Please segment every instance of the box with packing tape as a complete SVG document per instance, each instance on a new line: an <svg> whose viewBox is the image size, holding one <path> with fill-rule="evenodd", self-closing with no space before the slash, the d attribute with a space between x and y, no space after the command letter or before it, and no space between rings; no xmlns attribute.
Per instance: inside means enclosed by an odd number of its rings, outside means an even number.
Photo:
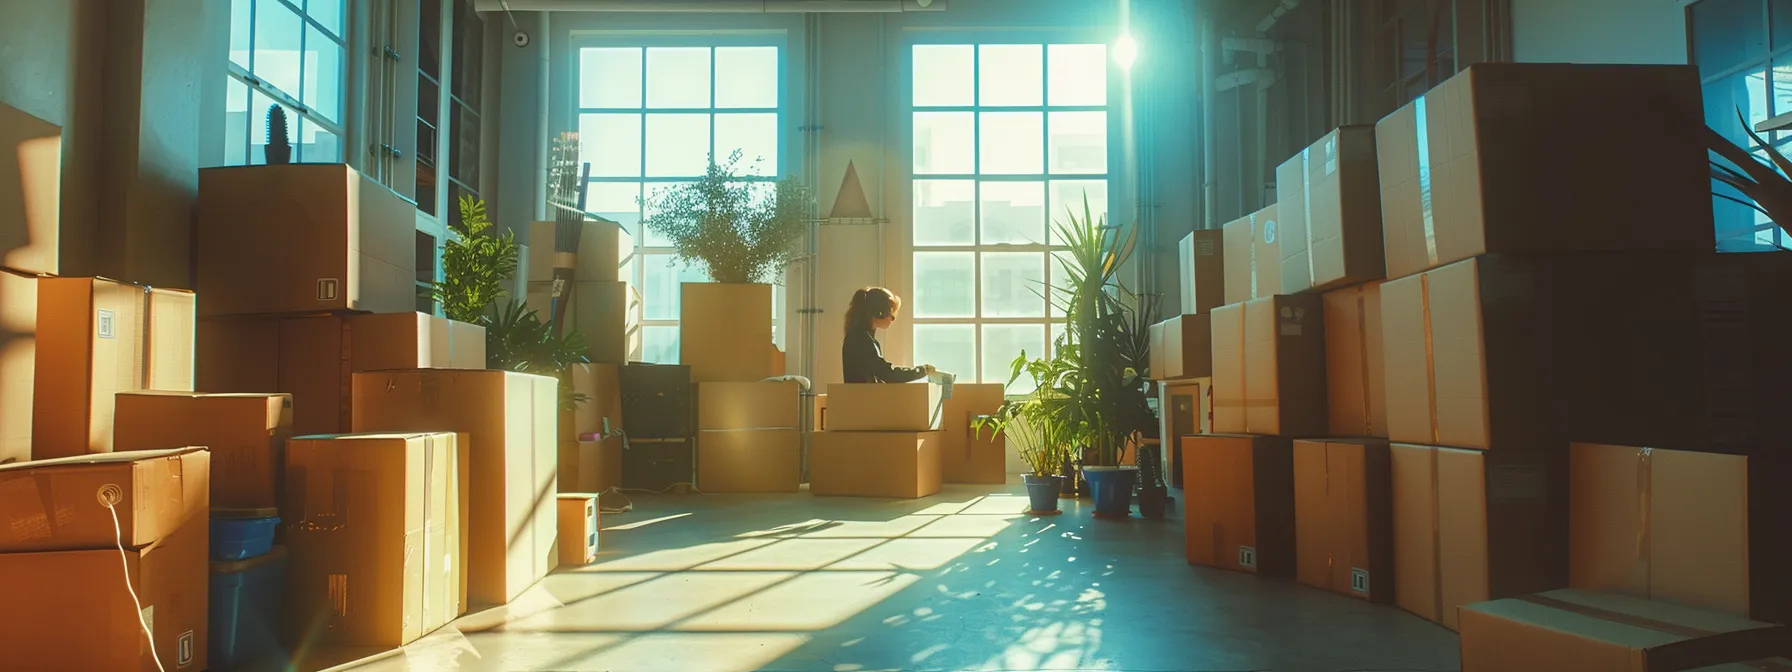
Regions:
<svg viewBox="0 0 1792 672"><path fill-rule="evenodd" d="M1324 319L1322 300L1318 294L1270 296L1221 307L1213 312L1213 432L1313 437L1325 435L1329 422L1327 406Z"/></svg>
<svg viewBox="0 0 1792 672"><path fill-rule="evenodd" d="M1224 267L1225 278L1223 284L1225 303L1232 304L1280 294L1281 273L1278 239L1277 206L1273 204L1256 212L1223 225L1223 254L1227 261Z"/></svg>
<svg viewBox="0 0 1792 672"><path fill-rule="evenodd" d="M810 466L810 490L812 494L869 497L906 498L912 499L937 494L941 488L941 432L870 431L825 431L811 433Z"/></svg>
<svg viewBox="0 0 1792 672"><path fill-rule="evenodd" d="M150 450L183 445L206 446L211 454L211 506L218 508L276 508L282 504L286 442L292 435L293 408L290 394L205 394L185 392L139 391L116 395L115 449L120 450Z"/></svg>
<svg viewBox="0 0 1792 672"><path fill-rule="evenodd" d="M1199 435L1181 437L1185 493L1185 552L1189 563L1276 577L1293 577L1296 565L1294 475L1290 440L1284 437L1244 435Z"/></svg>
<svg viewBox="0 0 1792 672"><path fill-rule="evenodd" d="M1326 292L1323 296L1325 326L1327 402L1329 412L1329 433L1334 436L1387 437L1385 367L1380 281Z"/></svg>
<svg viewBox="0 0 1792 672"><path fill-rule="evenodd" d="M1278 201L1277 208L1282 233L1279 247L1280 291L1287 294L1327 290L1386 277L1383 255L1381 203L1373 126L1363 125L1337 128L1277 168Z"/></svg>
<svg viewBox="0 0 1792 672"><path fill-rule="evenodd" d="M1211 313L1196 315L1181 315L1152 325L1148 332L1150 342L1148 372L1150 379L1161 381L1211 377L1213 368L1211 332L1212 317Z"/></svg>
<svg viewBox="0 0 1792 672"><path fill-rule="evenodd" d="M1320 439L1293 441L1295 515L1296 579L1303 584L1378 603L1393 602L1393 550L1389 444L1383 439Z"/></svg>

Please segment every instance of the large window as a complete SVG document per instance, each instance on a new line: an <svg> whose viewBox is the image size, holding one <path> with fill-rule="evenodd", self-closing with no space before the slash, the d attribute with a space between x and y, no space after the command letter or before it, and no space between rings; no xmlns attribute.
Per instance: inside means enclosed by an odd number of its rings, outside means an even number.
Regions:
<svg viewBox="0 0 1792 672"><path fill-rule="evenodd" d="M288 140L294 147L293 162L338 162L343 160L345 29L347 0L232 0L225 131L225 165L265 164L265 149L268 137L267 114L271 106L285 107Z"/></svg>
<svg viewBox="0 0 1792 672"><path fill-rule="evenodd" d="M578 50L578 128L585 160L592 165L586 209L623 224L635 236L636 257L624 270L643 296L643 359L648 362L677 363L679 347L680 284L710 280L705 269L676 264L667 240L641 227L645 207L663 190L702 178L712 158L722 164L737 150L743 156L737 171L746 180L769 187L781 172L780 47L761 43L726 46L596 46ZM783 306L775 297L774 314Z"/></svg>
<svg viewBox="0 0 1792 672"><path fill-rule="evenodd" d="M1051 251L1058 248L1051 223L1062 220L1072 205L1080 215L1085 196L1096 217L1106 216L1108 197L1108 62L1105 44L923 44L912 47L913 294L905 310L913 319L914 358L971 381L1007 382L1011 361L1022 351L1040 357L1063 330L1062 315L1054 315L1046 287L1064 277ZM1024 379L1009 392L1026 392Z"/></svg>
<svg viewBox="0 0 1792 672"><path fill-rule="evenodd" d="M1706 123L1740 146L1754 147L1737 112L1752 127L1775 116L1792 113L1792 0L1702 0L1688 8L1692 43L1689 51L1702 77ZM1738 203L1714 196L1719 248L1735 250L1765 247L1792 247L1792 241L1762 213ZM1761 134L1783 154L1792 149L1792 131ZM1740 193L1714 182L1715 192L1740 199ZM1766 152L1756 152L1764 159Z"/></svg>

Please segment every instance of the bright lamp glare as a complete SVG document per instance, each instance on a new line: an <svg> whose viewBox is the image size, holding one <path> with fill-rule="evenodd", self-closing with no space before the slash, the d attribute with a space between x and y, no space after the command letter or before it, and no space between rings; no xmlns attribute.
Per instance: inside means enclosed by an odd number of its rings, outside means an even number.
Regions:
<svg viewBox="0 0 1792 672"><path fill-rule="evenodd" d="M1138 58L1138 48L1137 44L1130 34L1122 34L1114 45L1114 57L1121 70L1129 70Z"/></svg>

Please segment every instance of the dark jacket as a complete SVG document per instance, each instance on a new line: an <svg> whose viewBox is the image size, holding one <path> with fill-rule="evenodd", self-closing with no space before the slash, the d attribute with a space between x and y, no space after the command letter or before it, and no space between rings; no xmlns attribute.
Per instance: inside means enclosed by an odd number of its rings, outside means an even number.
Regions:
<svg viewBox="0 0 1792 672"><path fill-rule="evenodd" d="M922 378L926 375L924 369L919 367L896 367L889 363L881 354L881 346L870 331L849 330L844 340L842 350L844 382L849 383L905 383Z"/></svg>

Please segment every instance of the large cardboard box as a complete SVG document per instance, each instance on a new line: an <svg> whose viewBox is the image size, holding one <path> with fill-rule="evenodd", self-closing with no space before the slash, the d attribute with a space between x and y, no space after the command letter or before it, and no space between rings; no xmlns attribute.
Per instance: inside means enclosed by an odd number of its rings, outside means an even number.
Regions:
<svg viewBox="0 0 1792 672"><path fill-rule="evenodd" d="M623 467L623 437L615 436L598 441L587 440L559 442L559 472L558 491L563 494L570 493L603 493L620 486Z"/></svg>
<svg viewBox="0 0 1792 672"><path fill-rule="evenodd" d="M1005 433L985 429L980 431L974 430L964 439L956 442L943 442L941 458L942 482L947 483L1000 485L1007 483L1007 463L1008 453Z"/></svg>
<svg viewBox="0 0 1792 672"><path fill-rule="evenodd" d="M564 317L569 330L576 329L587 346L588 356L592 362L618 364L641 360L642 355L640 326L642 299L638 291L627 282L572 282L572 295ZM535 311L543 323L550 323L552 314L552 282L530 282L526 297L527 307Z"/></svg>
<svg viewBox="0 0 1792 672"><path fill-rule="evenodd" d="M683 283L681 287L680 320L680 364L691 366L692 382L751 382L773 376L772 287L766 284L724 283Z"/></svg>
<svg viewBox="0 0 1792 672"><path fill-rule="evenodd" d="M289 164L206 168L200 171L196 237L200 316L352 310L395 312L413 311L417 303L415 240L416 205L344 164Z"/></svg>
<svg viewBox="0 0 1792 672"><path fill-rule="evenodd" d="M1390 445L1394 547L1394 596L1398 607L1456 630L1458 609L1461 605L1565 587L1567 583L1568 517L1565 447L1476 451L1395 443Z"/></svg>
<svg viewBox="0 0 1792 672"><path fill-rule="evenodd" d="M1291 442L1285 437L1241 435L1198 435L1181 437L1185 491L1185 549L1188 563L1278 577L1292 577L1295 570L1295 502Z"/></svg>
<svg viewBox="0 0 1792 672"><path fill-rule="evenodd" d="M587 363L569 366L567 374L571 379L574 392L588 397L572 410L562 412L560 441L579 441L588 436L608 437L623 431L618 364Z"/></svg>
<svg viewBox="0 0 1792 672"><path fill-rule="evenodd" d="M1461 659L1463 672L1504 672L1518 670L1574 670L1578 672L1665 672L1695 669L1708 672L1792 669L1792 659L1787 658L1792 635L1787 626L1753 621L1739 617L1625 596L1578 590L1557 590L1463 606L1461 613Z"/></svg>
<svg viewBox="0 0 1792 672"><path fill-rule="evenodd" d="M1313 437L1326 434L1329 421L1326 399L1327 390L1323 301L1317 294L1266 297L1220 307L1212 313L1213 407L1213 432Z"/></svg>
<svg viewBox="0 0 1792 672"><path fill-rule="evenodd" d="M217 508L276 508L283 502L286 441L292 436L293 407L290 394L199 394L187 392L138 391L116 395L114 448L121 451L150 450L182 446L205 446L211 453L210 503Z"/></svg>
<svg viewBox="0 0 1792 672"><path fill-rule="evenodd" d="M1775 622L1792 619L1792 583L1782 565L1792 537L1792 512L1784 481L1767 467L1774 458L1576 443L1570 446L1570 588L1623 594Z"/></svg>
<svg viewBox="0 0 1792 672"><path fill-rule="evenodd" d="M828 388L827 430L851 432L873 431L886 432L925 432L941 430L944 412L941 387L923 380L901 384L867 383L850 383L830 384Z"/></svg>
<svg viewBox="0 0 1792 672"><path fill-rule="evenodd" d="M176 290L155 290L103 278L40 278L36 282L38 315L32 429L32 455L37 459L112 451L114 394L143 389L153 380L176 390L192 391L193 383L193 293Z"/></svg>
<svg viewBox="0 0 1792 672"><path fill-rule="evenodd" d="M1223 229L1194 230L1179 242L1179 262L1178 277L1180 281L1181 314L1202 314L1226 303L1225 284L1226 277L1224 252L1225 246Z"/></svg>
<svg viewBox="0 0 1792 672"><path fill-rule="evenodd" d="M1374 282L1324 293L1327 399L1329 411L1329 433L1336 436L1358 436L1388 438L1384 350L1380 282Z"/></svg>
<svg viewBox="0 0 1792 672"><path fill-rule="evenodd" d="M1378 603L1391 603L1394 596L1392 514L1389 447L1384 439L1321 439L1293 441L1295 517L1296 579L1303 584Z"/></svg>
<svg viewBox="0 0 1792 672"><path fill-rule="evenodd" d="M413 641L454 619L461 573L465 571L458 544L449 531L459 527L460 465L456 435L449 433L302 436L292 440L288 451L286 503L282 510L290 558L286 573L287 625L297 638L344 645L396 647Z"/></svg>
<svg viewBox="0 0 1792 672"><path fill-rule="evenodd" d="M763 429L702 430L698 433L696 487L707 493L797 492L801 487L802 453L800 430L793 428Z"/></svg>
<svg viewBox="0 0 1792 672"><path fill-rule="evenodd" d="M37 349L37 278L0 269L0 416L7 419L0 423L0 464L31 459Z"/></svg>
<svg viewBox="0 0 1792 672"><path fill-rule="evenodd" d="M1213 368L1211 329L1212 313L1177 316L1153 325L1149 328L1150 344L1148 372L1152 380L1169 380L1211 377Z"/></svg>
<svg viewBox="0 0 1792 672"><path fill-rule="evenodd" d="M577 281L612 282L626 282L631 279L622 274L622 269L632 257L635 243L633 237L617 222L601 219L582 221L573 279ZM537 221L530 224L527 242L528 259L525 276L532 282L553 281L557 221Z"/></svg>
<svg viewBox="0 0 1792 672"><path fill-rule="evenodd" d="M830 430L811 434L810 461L810 493L817 495L831 495L912 499L937 494L941 488L940 432L924 431L851 432Z"/></svg>
<svg viewBox="0 0 1792 672"><path fill-rule="evenodd" d="M1279 166L1276 173L1278 192L1280 291L1289 294L1327 290L1386 277L1383 256L1381 204L1373 125L1359 125L1337 128Z"/></svg>
<svg viewBox="0 0 1792 672"><path fill-rule="evenodd" d="M0 155L8 158L0 163L0 267L31 273L56 274L60 272L59 262L62 132L59 126L0 102Z"/></svg>
<svg viewBox="0 0 1792 672"><path fill-rule="evenodd" d="M1692 66L1661 66L1477 63L1426 92L1375 125L1387 277L1396 278L1487 253L1622 250L1708 251L1713 248L1711 196L1703 135L1683 130L1704 128L1700 75ZM1647 115L1610 115L1614 109L1650 109ZM1637 137L1665 138L1662 143L1637 144Z"/></svg>
<svg viewBox="0 0 1792 672"><path fill-rule="evenodd" d="M297 435L348 432L351 398L348 376L359 371L420 368L485 369L484 327L413 312L381 314L222 317L205 319L200 325L199 390L212 393L283 392L291 394L294 405L294 430Z"/></svg>
<svg viewBox="0 0 1792 672"><path fill-rule="evenodd" d="M801 427L801 388L794 379L762 382L706 382L697 384L698 430L793 429Z"/></svg>
<svg viewBox="0 0 1792 672"><path fill-rule="evenodd" d="M356 432L450 431L466 435L469 442L470 514L466 528L469 550L467 564L469 598L475 603L504 605L555 568L557 560L554 498L557 493L556 413L559 391L556 379L512 372L426 369L356 373L353 377L353 427Z"/></svg>
<svg viewBox="0 0 1792 672"><path fill-rule="evenodd" d="M963 383L953 385L952 397L941 399L941 438L942 476L946 483L1002 483L1006 481L1005 457L1005 442L999 439L992 443L986 430L980 440L970 426L976 417L995 414L1006 400L1006 385L1001 383Z"/></svg>
<svg viewBox="0 0 1792 672"><path fill-rule="evenodd" d="M1281 277L1279 247L1278 207L1273 204L1254 213L1223 225L1223 255L1228 261L1224 268L1224 294L1226 305L1280 294Z"/></svg>
<svg viewBox="0 0 1792 672"><path fill-rule="evenodd" d="M0 465L0 512L5 524L0 526L0 553L58 550L139 548L157 543L189 525L207 526L210 453L201 448L189 447L163 450L118 452L99 455L85 455Z"/></svg>
<svg viewBox="0 0 1792 672"><path fill-rule="evenodd" d="M561 566L583 566L593 561L599 548L600 515L597 495L590 493L563 493L557 497L557 507L559 542L559 562Z"/></svg>

